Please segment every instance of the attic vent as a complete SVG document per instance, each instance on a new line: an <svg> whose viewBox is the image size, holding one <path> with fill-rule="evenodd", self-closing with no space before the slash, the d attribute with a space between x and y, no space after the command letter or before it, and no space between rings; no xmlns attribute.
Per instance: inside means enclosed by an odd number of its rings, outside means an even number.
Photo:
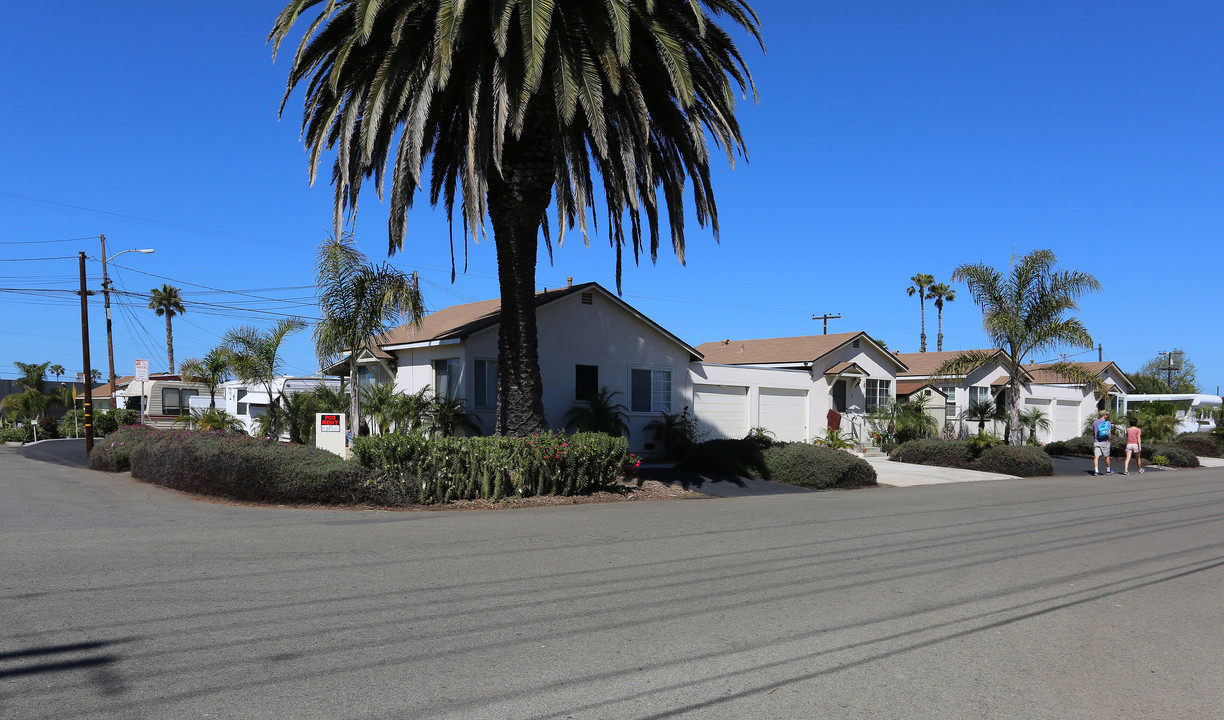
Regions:
<svg viewBox="0 0 1224 720"><path fill-rule="evenodd" d="M581 303L585 305L593 305L593 294L588 292L581 293Z"/></svg>
<svg viewBox="0 0 1224 720"><path fill-rule="evenodd" d="M852 346L854 348L859 348L860 346L860 341L856 339L856 340L853 341Z"/></svg>

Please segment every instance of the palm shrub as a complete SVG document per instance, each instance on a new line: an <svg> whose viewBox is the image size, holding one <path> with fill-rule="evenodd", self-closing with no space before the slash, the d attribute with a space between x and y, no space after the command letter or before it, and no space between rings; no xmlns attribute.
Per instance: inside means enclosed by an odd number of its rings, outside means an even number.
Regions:
<svg viewBox="0 0 1224 720"><path fill-rule="evenodd" d="M955 468L968 468L972 466L973 457L966 443L961 441L930 438L910 441L897 446L890 455L890 460L906 463Z"/></svg>
<svg viewBox="0 0 1224 720"><path fill-rule="evenodd" d="M765 450L763 458L770 480L815 489L847 488L877 485L877 473L870 463L843 450L798 443L790 443Z"/></svg>
<svg viewBox="0 0 1224 720"><path fill-rule="evenodd" d="M834 449L843 450L857 449L858 445L851 436L845 434L839 429L828 429L825 436L820 438L814 438L811 443L817 446Z"/></svg>
<svg viewBox="0 0 1224 720"><path fill-rule="evenodd" d="M1025 477L1044 477L1054 475L1054 468L1052 460L1046 452L1038 447L1023 445L999 445L986 450L973 462L973 469L984 472L990 472Z"/></svg>
<svg viewBox="0 0 1224 720"><path fill-rule="evenodd" d="M321 412L325 412L321 409L319 400L312 394L308 392L298 392L282 398L284 424L289 436L289 442L295 444L308 444L312 442L315 428L315 414ZM219 428L201 428L205 429L221 429Z"/></svg>
<svg viewBox="0 0 1224 720"><path fill-rule="evenodd" d="M1003 439L991 433L978 433L967 438L964 443L972 456L976 458L987 450L1004 444Z"/></svg>
<svg viewBox="0 0 1224 720"><path fill-rule="evenodd" d="M653 433L654 441L662 444L668 457L678 460L682 458L698 443L704 438L696 418L690 414L688 406L685 406L680 413L661 412L661 417L651 421L644 426L644 430Z"/></svg>
<svg viewBox="0 0 1224 720"><path fill-rule="evenodd" d="M424 422L424 431L432 437L450 437L458 434L473 435L478 435L483 431L473 415L466 412L464 408L464 400L460 398L446 398L435 396L429 400L426 408Z"/></svg>
<svg viewBox="0 0 1224 720"><path fill-rule="evenodd" d="M565 415L567 429L585 432L599 432L615 436L628 436L630 432L626 419L627 408L623 405L615 402L615 397L621 393L612 391L606 386L602 386L597 392L588 394L583 404L571 408Z"/></svg>
<svg viewBox="0 0 1224 720"><path fill-rule="evenodd" d="M245 434L245 428L241 420L222 409L210 408L193 408L188 415L179 417L174 424L178 426L183 426L189 429L195 429L207 431L231 431Z"/></svg>

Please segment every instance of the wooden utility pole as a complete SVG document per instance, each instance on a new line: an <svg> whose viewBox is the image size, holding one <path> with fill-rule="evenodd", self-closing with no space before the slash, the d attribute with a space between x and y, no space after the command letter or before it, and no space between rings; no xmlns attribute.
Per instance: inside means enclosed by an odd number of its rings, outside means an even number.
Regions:
<svg viewBox="0 0 1224 720"><path fill-rule="evenodd" d="M92 450L94 442L94 435L92 419L92 372L90 358L88 323L88 310L87 299L89 294L86 283L86 255L82 250L79 255L80 290L81 302L81 321L83 364L85 378L83 407L84 413L85 439L86 456L88 457Z"/></svg>
<svg viewBox="0 0 1224 720"><path fill-rule="evenodd" d="M815 320L823 320L823 334L827 335L827 323L829 319L839 319L841 318L840 314L836 315L825 314L823 315L817 315L813 314L812 319Z"/></svg>
<svg viewBox="0 0 1224 720"><path fill-rule="evenodd" d="M1183 351L1177 350L1161 352L1157 354L1167 357L1167 364L1166 368L1167 374L1167 383L1170 393L1174 391L1172 379L1174 370L1179 369L1179 365L1174 365L1174 356L1180 356L1184 354Z"/></svg>
<svg viewBox="0 0 1224 720"><path fill-rule="evenodd" d="M101 242L102 284L103 291L106 327L108 364L109 375L107 379L111 389L111 407L114 408L114 386L117 379L115 373L113 355L112 326L112 318L110 302L110 287L107 272L107 261L106 240L104 234L100 234L99 238Z"/></svg>

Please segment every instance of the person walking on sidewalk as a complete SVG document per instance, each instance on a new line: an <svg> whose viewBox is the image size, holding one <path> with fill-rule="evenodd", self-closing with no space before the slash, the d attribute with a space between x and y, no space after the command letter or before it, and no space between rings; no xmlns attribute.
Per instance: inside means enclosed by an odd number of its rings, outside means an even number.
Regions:
<svg viewBox="0 0 1224 720"><path fill-rule="evenodd" d="M1133 453L1135 458L1139 474L1143 474L1145 470L1142 466L1141 455L1141 440L1142 430L1138 426L1138 422L1137 418L1131 418L1127 429L1126 450L1123 475L1129 475L1129 465Z"/></svg>
<svg viewBox="0 0 1224 720"><path fill-rule="evenodd" d="M1098 419L1092 423L1092 433L1094 441L1093 461L1093 475L1099 475L1103 474L1099 471L1099 460L1102 456L1105 458L1106 474L1112 474L1110 453L1111 449L1110 445L1111 425L1108 419L1110 413L1106 410L1101 410Z"/></svg>

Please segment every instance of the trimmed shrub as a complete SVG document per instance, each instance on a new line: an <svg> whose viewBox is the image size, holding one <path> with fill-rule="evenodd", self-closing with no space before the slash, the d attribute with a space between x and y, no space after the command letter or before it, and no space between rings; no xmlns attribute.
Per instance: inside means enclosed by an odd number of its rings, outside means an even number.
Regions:
<svg viewBox="0 0 1224 720"><path fill-rule="evenodd" d="M1199 457L1224 457L1224 448L1222 448L1217 436L1210 433L1185 433L1176 438L1172 444L1177 447L1186 450Z"/></svg>
<svg viewBox="0 0 1224 720"><path fill-rule="evenodd" d="M999 473L1024 477L1044 477L1054 475L1054 466L1051 458L1042 448L1028 445L1014 446L1003 445L986 449L973 465L973 469L985 472Z"/></svg>
<svg viewBox="0 0 1224 720"><path fill-rule="evenodd" d="M1200 463L1194 454L1180 447L1169 445L1145 445L1141 453L1144 458L1153 458L1153 463L1156 454L1167 458L1167 464L1172 467L1191 468L1199 467Z"/></svg>
<svg viewBox="0 0 1224 720"><path fill-rule="evenodd" d="M89 463L91 469L107 472L123 472L131 469L131 453L139 445L164 439L165 434L150 427L138 425L124 427L110 434L103 440L99 439L95 444L90 454Z"/></svg>
<svg viewBox="0 0 1224 720"><path fill-rule="evenodd" d="M791 443L770 448L764 451L764 462L767 468L769 479L797 486L819 489L864 487L877 484L877 475L870 463L843 450L798 443Z"/></svg>
<svg viewBox="0 0 1224 720"><path fill-rule="evenodd" d="M1064 441L1058 441L1047 443L1044 448L1048 455L1054 456L1059 455L1074 455L1078 456L1082 455L1091 456L1093 453L1093 441L1087 437L1080 436Z"/></svg>
<svg viewBox="0 0 1224 720"><path fill-rule="evenodd" d="M124 426L135 425L140 422L140 413L135 410L118 408L97 412L93 417L94 432L96 437L101 437L109 435Z"/></svg>
<svg viewBox="0 0 1224 720"><path fill-rule="evenodd" d="M358 464L374 472L367 485L368 491L387 502L412 502L431 503L480 498L496 501L513 496L584 494L610 487L621 477L629 457L627 439L599 433L546 433L526 438L489 437L439 438L428 439L416 436L390 435L358 438L352 447Z"/></svg>
<svg viewBox="0 0 1224 720"><path fill-rule="evenodd" d="M965 442L961 441L937 439L923 439L906 442L896 447L890 455L890 460L907 463L956 468L972 468L973 461L971 453Z"/></svg>
<svg viewBox="0 0 1224 720"><path fill-rule="evenodd" d="M231 433L171 430L160 431L147 442L137 442L130 454L132 476L143 481L184 491L237 500L285 503L355 503L364 501L366 472L354 462L345 460L327 451L301 445L284 445L278 442Z"/></svg>
<svg viewBox="0 0 1224 720"><path fill-rule="evenodd" d="M764 458L765 451L760 442L753 440L729 439L717 439L699 443L693 446L677 464L678 469L695 472L704 472L763 478L769 478L770 474Z"/></svg>
<svg viewBox="0 0 1224 720"><path fill-rule="evenodd" d="M25 442L25 432L19 428L0 428L0 442Z"/></svg>

